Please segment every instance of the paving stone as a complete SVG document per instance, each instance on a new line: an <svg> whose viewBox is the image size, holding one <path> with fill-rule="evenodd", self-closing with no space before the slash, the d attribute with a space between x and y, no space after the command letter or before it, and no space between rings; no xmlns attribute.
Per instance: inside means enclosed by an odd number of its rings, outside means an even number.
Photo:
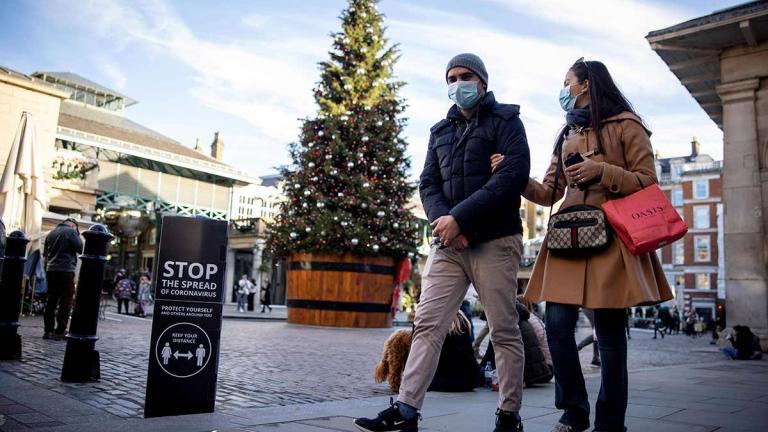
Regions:
<svg viewBox="0 0 768 432"><path fill-rule="evenodd" d="M11 414L9 417L21 423L28 424L51 422L55 420L54 419L39 413L33 412L28 413L18 414Z"/></svg>
<svg viewBox="0 0 768 432"><path fill-rule="evenodd" d="M20 414L34 412L34 410L29 407L23 405L17 404L7 405L0 406L0 413L7 415Z"/></svg>
<svg viewBox="0 0 768 432"><path fill-rule="evenodd" d="M333 430L335 431L356 432L360 431L353 424L353 417L341 417L332 417L301 421L297 423Z"/></svg>
<svg viewBox="0 0 768 432"><path fill-rule="evenodd" d="M662 407L649 405L642 405L634 403L630 403L628 406L626 415L629 417L636 417L652 419L658 419L682 410L679 408Z"/></svg>
<svg viewBox="0 0 768 432"><path fill-rule="evenodd" d="M27 426L12 419L4 418L2 422L0 422L0 431L4 432L27 431L32 430Z"/></svg>
<svg viewBox="0 0 768 432"><path fill-rule="evenodd" d="M712 431L719 427L727 427L746 430L744 431L759 431L763 432L768 430L768 416L765 411L756 411L744 410L737 413L725 415L721 413L715 413L706 411L688 410L684 410L672 414L663 418L662 421L668 421L713 427Z"/></svg>

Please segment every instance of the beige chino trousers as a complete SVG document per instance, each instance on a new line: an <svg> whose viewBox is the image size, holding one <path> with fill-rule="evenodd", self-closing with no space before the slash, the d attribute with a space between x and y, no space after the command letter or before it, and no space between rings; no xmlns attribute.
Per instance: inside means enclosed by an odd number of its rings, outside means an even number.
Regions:
<svg viewBox="0 0 768 432"><path fill-rule="evenodd" d="M523 343L518 325L518 314L515 307L517 290L517 274L523 248L521 235L512 235L486 242L460 252L447 248L432 247L422 277L422 291L415 318L411 349L407 360L399 393L398 400L420 410L428 387L436 371L442 347L450 325L456 315L465 296L470 282L474 284L485 310L490 329L490 337L494 346L496 363L499 379L499 409L516 412L520 410L522 398L524 359Z"/></svg>

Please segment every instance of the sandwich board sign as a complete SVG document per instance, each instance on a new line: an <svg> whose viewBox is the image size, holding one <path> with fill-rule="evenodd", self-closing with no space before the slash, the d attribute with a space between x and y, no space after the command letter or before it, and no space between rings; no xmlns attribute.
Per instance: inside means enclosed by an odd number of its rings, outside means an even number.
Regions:
<svg viewBox="0 0 768 432"><path fill-rule="evenodd" d="M227 242L227 222L198 217L163 216L154 277L155 297L145 401L145 417L153 417L213 412L215 402L224 293L223 289Z"/></svg>

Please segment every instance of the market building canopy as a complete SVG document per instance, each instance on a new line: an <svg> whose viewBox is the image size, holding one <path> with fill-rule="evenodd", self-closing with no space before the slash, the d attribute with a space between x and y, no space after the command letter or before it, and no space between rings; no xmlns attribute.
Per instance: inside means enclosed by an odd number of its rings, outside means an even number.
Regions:
<svg viewBox="0 0 768 432"><path fill-rule="evenodd" d="M720 56L723 51L733 47L746 45L754 47L768 40L768 1L755 1L723 10L660 30L650 32L646 37L653 50L657 53L715 123L722 129L722 105L716 89L720 84L721 71Z"/></svg>

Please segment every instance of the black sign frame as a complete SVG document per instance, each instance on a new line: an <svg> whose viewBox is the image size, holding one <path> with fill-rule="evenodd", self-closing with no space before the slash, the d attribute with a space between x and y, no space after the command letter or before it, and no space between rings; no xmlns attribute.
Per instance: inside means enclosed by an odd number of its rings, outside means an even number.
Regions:
<svg viewBox="0 0 768 432"><path fill-rule="evenodd" d="M162 220L160 239L156 254L156 265L154 274L155 300L148 368L144 417L154 417L214 412L219 359L227 243L228 222L199 217L164 216Z"/></svg>

